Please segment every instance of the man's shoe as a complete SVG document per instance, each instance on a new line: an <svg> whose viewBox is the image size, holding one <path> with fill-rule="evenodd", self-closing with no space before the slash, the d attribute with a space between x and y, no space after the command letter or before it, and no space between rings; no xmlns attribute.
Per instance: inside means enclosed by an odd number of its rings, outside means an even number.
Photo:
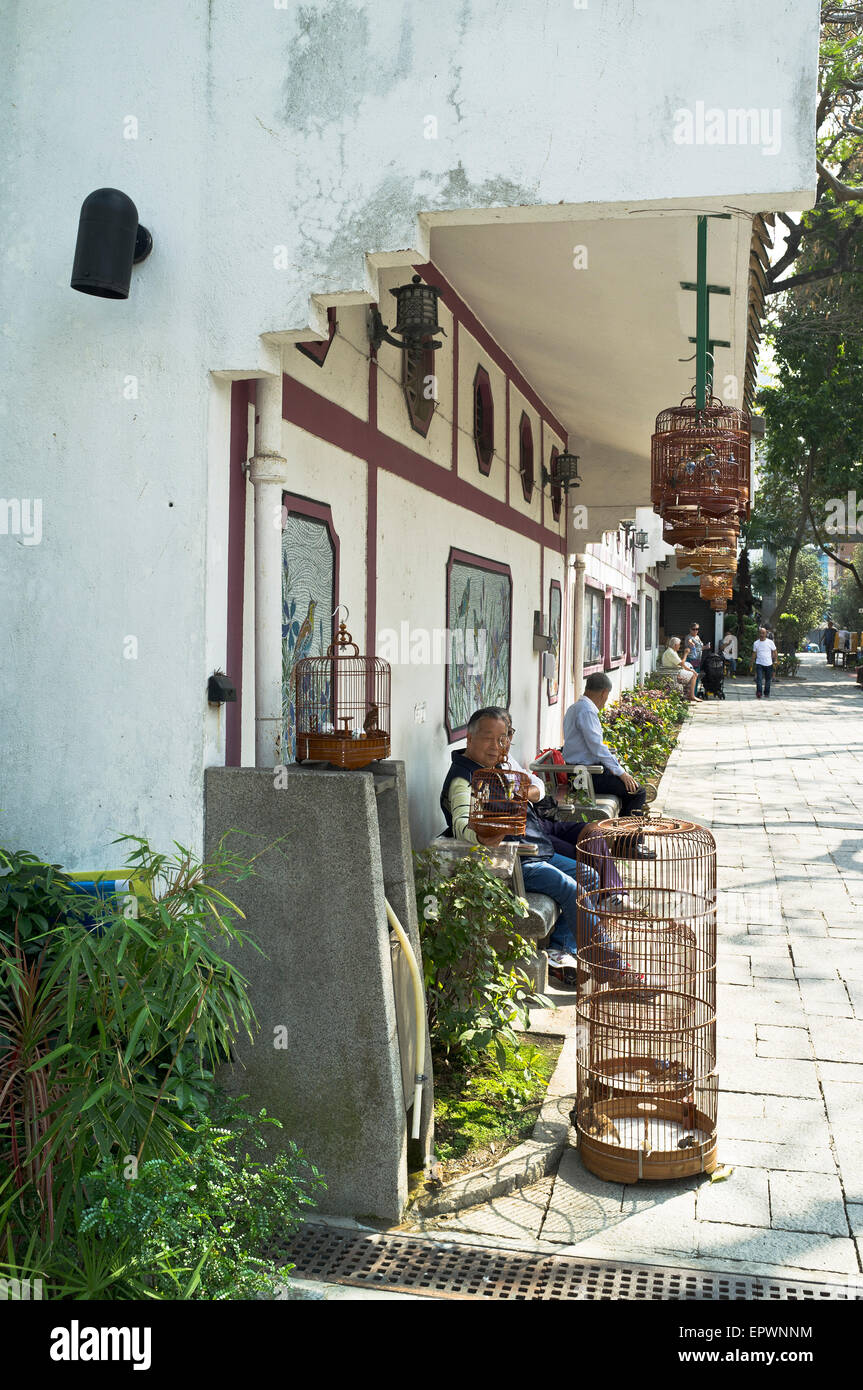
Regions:
<svg viewBox="0 0 863 1390"><path fill-rule="evenodd" d="M757 699L761 699L762 697L762 693L757 691L756 693L756 697Z"/></svg>

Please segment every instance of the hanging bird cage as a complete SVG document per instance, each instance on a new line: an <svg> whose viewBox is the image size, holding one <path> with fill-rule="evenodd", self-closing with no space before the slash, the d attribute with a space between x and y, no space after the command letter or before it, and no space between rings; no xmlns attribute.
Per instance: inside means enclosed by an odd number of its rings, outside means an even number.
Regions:
<svg viewBox="0 0 863 1390"><path fill-rule="evenodd" d="M748 414L724 403L714 396L701 411L696 406L694 396L688 396L677 406L659 413L651 443L651 493L654 509L664 517L669 509L693 508L713 517L723 517L748 512L750 464L750 418Z"/></svg>
<svg viewBox="0 0 863 1390"><path fill-rule="evenodd" d="M728 600L723 598L721 599L715 599L711 600L711 609L715 612L726 612Z"/></svg>
<svg viewBox="0 0 863 1390"><path fill-rule="evenodd" d="M736 517L729 521L716 521L702 516L699 521L685 523L675 522L664 526L663 539L667 544L692 549L699 549L711 551L720 550L736 553L740 532L739 523Z"/></svg>
<svg viewBox="0 0 863 1390"><path fill-rule="evenodd" d="M730 599L733 594L733 581L731 577L721 574L703 574L700 579L700 585L699 592L702 599L710 601L714 599Z"/></svg>
<svg viewBox="0 0 863 1390"><path fill-rule="evenodd" d="M362 656L342 621L336 642L330 645L325 657L303 658L296 663L296 760L326 762L345 769L358 769L390 756L390 697L391 673L389 664L380 658Z"/></svg>
<svg viewBox="0 0 863 1390"><path fill-rule="evenodd" d="M622 884L580 891L577 920L579 946L577 971L578 1059L576 1117L582 1160L591 1171L605 1180L625 1182L680 1177L715 1168L717 1096L715 1017L716 995L716 848L712 834L691 822L646 816L599 822L577 851L578 862L595 871L606 885L610 855ZM653 859L637 856L638 845L654 852Z"/></svg>
<svg viewBox="0 0 863 1390"><path fill-rule="evenodd" d="M678 553L676 557L677 568L682 570L690 569L700 576L731 576L736 573L738 565L736 556L720 552L687 551Z"/></svg>
<svg viewBox="0 0 863 1390"><path fill-rule="evenodd" d="M473 775L471 781L471 799L468 824L471 829L485 833L521 836L525 833L529 791L532 784L528 775L505 767L496 767L489 769L478 769Z"/></svg>

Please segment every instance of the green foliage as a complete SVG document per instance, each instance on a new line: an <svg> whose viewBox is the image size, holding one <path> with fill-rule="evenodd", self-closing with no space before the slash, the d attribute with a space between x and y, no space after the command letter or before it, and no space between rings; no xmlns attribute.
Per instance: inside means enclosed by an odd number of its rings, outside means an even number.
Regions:
<svg viewBox="0 0 863 1390"><path fill-rule="evenodd" d="M461 1158L471 1150L507 1140L517 1142L531 1132L560 1048L547 1051L529 1046L504 1044L505 1059L502 1066L488 1056L477 1066L470 1068L457 1066L441 1075L436 1085L435 1106L435 1144L437 1156L445 1162Z"/></svg>
<svg viewBox="0 0 863 1390"><path fill-rule="evenodd" d="M777 645L783 653L795 653L799 645L801 625L800 619L793 613L784 612L779 617L776 628L776 637Z"/></svg>
<svg viewBox="0 0 863 1390"><path fill-rule="evenodd" d="M323 1180L293 1143L272 1161L262 1162L253 1153L266 1147L265 1127L279 1124L262 1110L256 1118L246 1113L237 1102L221 1098L214 1117L201 1116L183 1135L180 1146L171 1158L148 1158L128 1180L121 1165L106 1159L85 1175L75 1223L50 1246L31 1240L19 1258L0 1263L0 1277L19 1277L25 1271L43 1279L45 1297L73 1299L243 1299L272 1293L275 1279L283 1278L290 1266L279 1267L263 1252L300 1223L302 1208L313 1204Z"/></svg>
<svg viewBox="0 0 863 1390"><path fill-rule="evenodd" d="M182 845L172 857L158 854L140 837L122 837L132 845L124 874L140 886L138 897L125 901L75 894L62 871L27 854L5 852L0 907L0 1174L10 1175L0 1187L0 1247L8 1267L26 1262L35 1238L43 1266L53 1262L68 1290L87 1288L92 1296L125 1296L122 1271L143 1270L130 1233L109 1249L104 1232L95 1243L89 1224L78 1225L90 1188L133 1165L147 1180L120 1202L118 1186L102 1196L130 1211L162 1182L165 1201L180 1212L179 1175L189 1176L192 1163L229 1146L206 1119L214 1098L213 1073L243 1031L251 1038L256 1024L244 977L223 953L250 942L234 921L243 914L212 880L246 878L253 865L222 846L210 862L202 864ZM171 1268L180 1275L190 1249L186 1234L170 1259L165 1245L151 1272L154 1290ZM265 1173L242 1170L242 1182L258 1193L268 1185ZM186 1272L197 1289L207 1262ZM235 1115L238 1141L255 1140ZM189 1206L188 1230L204 1224ZM288 1173L275 1167L274 1184Z"/></svg>
<svg viewBox="0 0 863 1390"><path fill-rule="evenodd" d="M655 673L644 686L623 692L619 700L601 712L600 717L606 743L632 775L641 781L654 776L664 767L676 739L679 727L687 716L688 703L675 686Z"/></svg>
<svg viewBox="0 0 863 1390"><path fill-rule="evenodd" d="M863 627L863 590L851 571L844 570L837 589L830 597L830 611L837 626L847 628L851 631L860 631ZM863 546L857 545L852 555L852 559L858 572L863 574Z"/></svg>
<svg viewBox="0 0 863 1390"><path fill-rule="evenodd" d="M415 856L415 876L432 1049L468 1065L493 1048L501 1065L505 1058L505 1043L516 1046L514 1028L529 1028L529 1002L548 1003L534 994L524 968L531 954L531 945L519 934L518 924L527 914L527 904L488 869L489 855L480 845L459 861L451 877L445 877L439 857L431 850Z"/></svg>

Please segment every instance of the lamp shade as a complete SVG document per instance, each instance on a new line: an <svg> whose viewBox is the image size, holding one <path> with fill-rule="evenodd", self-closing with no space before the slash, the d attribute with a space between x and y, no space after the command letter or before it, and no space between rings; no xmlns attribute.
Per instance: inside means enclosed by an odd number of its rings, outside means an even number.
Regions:
<svg viewBox="0 0 863 1390"><path fill-rule="evenodd" d="M133 264L144 259L152 248L152 238L147 230L139 224L137 208L129 196L115 188L102 188L91 193L82 204L71 282L72 288L91 295L115 299L128 298Z"/></svg>

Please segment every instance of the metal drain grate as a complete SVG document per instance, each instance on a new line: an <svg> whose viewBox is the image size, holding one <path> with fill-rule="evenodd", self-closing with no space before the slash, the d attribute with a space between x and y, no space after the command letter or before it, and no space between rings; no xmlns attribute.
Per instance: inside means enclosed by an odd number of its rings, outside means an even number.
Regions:
<svg viewBox="0 0 863 1390"><path fill-rule="evenodd" d="M417 1292L448 1299L543 1300L861 1300L862 1294L844 1286L812 1281L762 1278L611 1262L558 1255L542 1256L383 1234L364 1234L309 1222L285 1246L295 1277L403 1292Z"/></svg>

